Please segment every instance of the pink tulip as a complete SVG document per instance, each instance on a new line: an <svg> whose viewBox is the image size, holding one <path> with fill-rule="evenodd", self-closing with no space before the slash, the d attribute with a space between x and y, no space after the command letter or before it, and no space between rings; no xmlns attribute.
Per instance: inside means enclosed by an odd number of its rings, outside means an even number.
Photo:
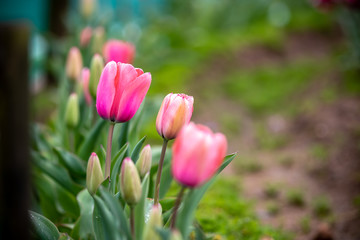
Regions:
<svg viewBox="0 0 360 240"><path fill-rule="evenodd" d="M206 126L198 124L197 125L191 122L183 127L175 141L173 146L172 169L173 176L180 184L193 188L201 185L211 178L219 168L225 156L227 149L227 141L224 135L220 133L214 133Z"/></svg>
<svg viewBox="0 0 360 240"><path fill-rule="evenodd" d="M193 104L194 100L192 96L190 96L183 94L175 94L169 93L164 99L160 108L156 121L156 127L159 134L164 138L168 140L174 139L177 135L180 130L185 124L189 123L192 115L193 109Z"/></svg>
<svg viewBox="0 0 360 240"><path fill-rule="evenodd" d="M114 61L117 62L128 63L132 63L135 53L135 48L133 44L126 42L118 40L113 39L106 42L103 48L103 55L105 59L106 62Z"/></svg>
<svg viewBox="0 0 360 240"><path fill-rule="evenodd" d="M142 69L136 68L129 64L111 61L105 67L101 74L97 90L96 106L98 114L103 118L116 122L125 122L130 120L135 114L143 100L150 86L151 80L151 73L144 73Z"/></svg>
<svg viewBox="0 0 360 240"><path fill-rule="evenodd" d="M83 68L82 73L82 82L84 93L84 95L87 105L91 106L90 105L92 104L92 100L91 95L89 89L90 71L88 68Z"/></svg>
<svg viewBox="0 0 360 240"><path fill-rule="evenodd" d="M80 36L80 46L84 47L88 45L90 43L92 35L92 28L90 27L86 27L81 31Z"/></svg>

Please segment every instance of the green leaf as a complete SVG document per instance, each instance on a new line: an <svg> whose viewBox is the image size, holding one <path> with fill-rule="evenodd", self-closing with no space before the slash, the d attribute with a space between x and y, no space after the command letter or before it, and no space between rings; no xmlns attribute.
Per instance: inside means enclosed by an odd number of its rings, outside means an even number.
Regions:
<svg viewBox="0 0 360 240"><path fill-rule="evenodd" d="M116 227L120 233L121 237L128 239L131 239L131 234L130 229L128 224L128 220L123 209L118 200L115 196L113 196L108 192L102 188L99 189L99 190L101 197L104 201L110 211L113 215L113 220Z"/></svg>
<svg viewBox="0 0 360 240"><path fill-rule="evenodd" d="M61 163L69 170L71 175L74 175L81 178L85 178L86 176L86 168L84 162L85 161L83 161L75 155L63 149L56 147L54 150L56 154L59 158Z"/></svg>
<svg viewBox="0 0 360 240"><path fill-rule="evenodd" d="M56 205L59 211L75 219L79 216L80 211L79 206L77 203L75 196L61 186L60 187L57 183L56 186L54 183L54 188L56 200Z"/></svg>
<svg viewBox="0 0 360 240"><path fill-rule="evenodd" d="M134 163L136 163L139 157L140 152L143 144L146 139L146 136L144 136L136 145L133 150L131 154L131 158Z"/></svg>
<svg viewBox="0 0 360 240"><path fill-rule="evenodd" d="M119 148L128 142L128 136L130 121L123 123L121 127L121 129L118 140Z"/></svg>
<svg viewBox="0 0 360 240"><path fill-rule="evenodd" d="M116 155L115 161L113 161L114 163L114 165L111 172L110 179L110 189L112 193L115 193L117 180L120 171L120 167L123 159L126 153L128 146L128 144L125 144L119 151Z"/></svg>
<svg viewBox="0 0 360 240"><path fill-rule="evenodd" d="M166 197L168 198L163 198L163 199L159 201L162 207L162 211L165 212L173 208L174 205L176 200L176 197Z"/></svg>
<svg viewBox="0 0 360 240"><path fill-rule="evenodd" d="M76 239L89 239L89 236L91 236L93 232L92 219L92 217L94 209L94 201L87 189L85 189L80 192L79 193L76 198L78 203L80 207L80 215L77 221L71 234L72 237Z"/></svg>
<svg viewBox="0 0 360 240"><path fill-rule="evenodd" d="M82 188L74 183L69 175L69 174L66 169L62 167L62 166L52 162L48 161L41 156L37 153L36 152L32 152L32 159L33 159L36 166L56 182L63 187L73 194L76 195Z"/></svg>
<svg viewBox="0 0 360 240"><path fill-rule="evenodd" d="M41 215L35 212L31 211L29 211L30 216L30 220L32 224L35 231L34 233L36 237L36 239L51 240L58 240L60 234L58 230L54 224L48 219Z"/></svg>
<svg viewBox="0 0 360 240"><path fill-rule="evenodd" d="M59 240L72 240L72 238L66 233L61 233L58 239Z"/></svg>
<svg viewBox="0 0 360 240"><path fill-rule="evenodd" d="M189 227L193 225L192 224L194 213L201 199L207 190L215 180L216 176L233 160L236 154L232 154L225 157L224 161L217 172L215 176L207 183L200 187L195 189L191 189L189 193L185 197L183 201L182 208L179 209L176 225L179 230L184 238L187 239L190 231Z"/></svg>
<svg viewBox="0 0 360 240"><path fill-rule="evenodd" d="M117 235L118 231L114 222L113 216L109 209L106 206L106 205L103 200L99 197L95 195L93 195L95 204L93 215L93 225L95 236L97 240L115 240L120 238Z"/></svg>
<svg viewBox="0 0 360 240"><path fill-rule="evenodd" d="M148 215L147 211L146 213L145 203L147 198L149 187L149 174L146 174L143 180L142 185L142 193L141 198L138 203L135 207L135 217L136 215L135 222L135 228L136 236L138 239L142 239L143 232L145 224L145 215Z"/></svg>
<svg viewBox="0 0 360 240"><path fill-rule="evenodd" d="M101 136L101 134L100 134L103 128L106 124L107 122L102 119L99 119L96 124L88 134L86 137L84 142L83 142L79 148L78 153L78 155L81 159L86 160L90 157L91 152L94 151L96 145Z"/></svg>

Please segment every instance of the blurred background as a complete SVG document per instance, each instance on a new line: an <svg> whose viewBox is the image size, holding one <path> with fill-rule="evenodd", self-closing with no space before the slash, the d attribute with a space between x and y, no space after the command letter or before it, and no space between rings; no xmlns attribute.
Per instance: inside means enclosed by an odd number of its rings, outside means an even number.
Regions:
<svg viewBox="0 0 360 240"><path fill-rule="evenodd" d="M66 57L71 46L78 46L82 52L84 66L89 67L93 54L100 51L104 42L109 39L118 39L131 42L136 46L135 65L152 74L152 82L145 106L146 114L141 120L141 129L136 129L152 144L160 144L161 140L155 129L156 114L163 98L169 92L182 92L195 97L193 121L207 125L214 130L224 132L229 142L229 152L238 152L238 156L215 184L202 202L196 216L205 233L214 233L214 239L273 239L267 236L275 236L279 239L360 239L360 233L360 2L356 0L194 0L190 1L162 0L84 0L78 1L14 0L0 2L0 26L2 90L1 122L2 132L2 158L5 159L7 146L11 141L3 136L14 136L13 142L19 143L13 132L7 131L10 123L18 126L14 121L22 121L19 137L27 131L27 121L51 125L58 102L57 87L65 68ZM20 162L2 163L2 186L7 180L6 170L21 165L25 174L18 177L28 179L27 170L29 163ZM22 137L24 152L30 139ZM8 192L4 186L1 193Z"/></svg>

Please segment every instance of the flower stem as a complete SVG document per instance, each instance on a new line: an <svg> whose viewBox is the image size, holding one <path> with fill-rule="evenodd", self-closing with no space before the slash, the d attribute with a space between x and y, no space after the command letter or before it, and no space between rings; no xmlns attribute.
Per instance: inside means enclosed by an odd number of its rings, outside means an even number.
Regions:
<svg viewBox="0 0 360 240"><path fill-rule="evenodd" d="M134 240L136 239L135 236L136 238L135 233L135 226L134 222L135 214L134 206L130 206L130 224L132 239Z"/></svg>
<svg viewBox="0 0 360 240"><path fill-rule="evenodd" d="M170 224L171 229L175 229L176 219L179 206L180 206L183 195L186 188L185 186L182 186L181 189L178 194L174 207L171 219L171 226Z"/></svg>
<svg viewBox="0 0 360 240"><path fill-rule="evenodd" d="M160 183L162 171L164 159L168 141L164 138L163 144L162 146L162 150L159 162L157 175L155 187L154 201L154 205L157 205L159 202L159 197Z"/></svg>
<svg viewBox="0 0 360 240"><path fill-rule="evenodd" d="M105 179L106 179L110 177L111 159L111 154L112 142L113 132L115 124L116 123L111 122L109 129L109 131L107 141L106 159L105 168Z"/></svg>

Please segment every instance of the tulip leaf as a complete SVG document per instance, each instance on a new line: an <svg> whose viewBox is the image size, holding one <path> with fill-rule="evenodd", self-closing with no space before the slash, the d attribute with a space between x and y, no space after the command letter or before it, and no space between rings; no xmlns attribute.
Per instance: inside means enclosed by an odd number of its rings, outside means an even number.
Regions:
<svg viewBox="0 0 360 240"><path fill-rule="evenodd" d="M96 124L88 134L85 138L85 140L80 146L78 151L78 155L81 159L85 160L89 158L92 151L94 151L95 147L97 143L100 138L101 134L100 134L103 128L106 124L107 122L102 119L99 119Z"/></svg>
<svg viewBox="0 0 360 240"><path fill-rule="evenodd" d="M124 144L128 142L128 136L130 121L127 122L123 123L122 123L120 132L118 140L118 144L119 148L124 145Z"/></svg>
<svg viewBox="0 0 360 240"><path fill-rule="evenodd" d="M94 204L93 221L93 227L96 240L112 240L113 238L112 233L117 231L116 226L114 226L112 219L112 215L108 209L106 208L105 204L102 199L95 195L94 196L94 200L95 206Z"/></svg>
<svg viewBox="0 0 360 240"><path fill-rule="evenodd" d="M139 201L135 207L135 217L136 215L135 222L135 228L136 236L138 239L142 239L143 231L145 223L146 207L145 205L148 193L149 187L149 174L146 174L143 180L142 185L142 193L141 197Z"/></svg>
<svg viewBox="0 0 360 240"><path fill-rule="evenodd" d="M76 200L75 195L72 194L61 186L57 184L54 184L54 189L56 201L56 205L59 211L60 212L69 216L73 218L77 218L80 212L80 210Z"/></svg>
<svg viewBox="0 0 360 240"><path fill-rule="evenodd" d="M39 154L35 152L32 152L32 159L34 160L34 164L42 171L46 174L56 182L70 192L75 195L79 192L82 188L74 183L68 173L67 170L60 165L57 164L46 160Z"/></svg>
<svg viewBox="0 0 360 240"><path fill-rule="evenodd" d="M120 171L120 167L123 159L126 153L128 146L128 144L125 144L119 151L116 155L115 161L113 161L114 163L111 173L110 180L110 189L112 193L115 193L117 180Z"/></svg>
<svg viewBox="0 0 360 240"><path fill-rule="evenodd" d="M171 239L171 231L169 229L161 228L156 228L156 230L158 234L162 240L167 240Z"/></svg>
<svg viewBox="0 0 360 240"><path fill-rule="evenodd" d="M94 201L87 189L85 189L80 192L79 193L76 198L78 203L80 207L80 215L77 221L71 234L72 237L76 239L89 239L89 236L91 236L93 232L92 221L92 216L94 208Z"/></svg>
<svg viewBox="0 0 360 240"><path fill-rule="evenodd" d="M112 195L107 191L102 188L99 189L99 190L101 197L104 201L110 211L113 215L112 221L113 221L116 226L117 231L119 231L122 238L129 239L131 239L131 236L130 229L128 224L128 220L123 209L118 200L116 197ZM138 217L137 214L136 217Z"/></svg>
<svg viewBox="0 0 360 240"><path fill-rule="evenodd" d="M66 233L61 233L58 239L59 240L74 240Z"/></svg>
<svg viewBox="0 0 360 240"><path fill-rule="evenodd" d="M182 206L179 210L176 225L179 230L184 238L187 239L190 231L189 225L190 227L192 224L194 213L201 199L207 190L215 180L216 176L233 160L236 154L232 154L225 157L224 161L217 172L215 176L208 182L202 186L198 188L192 189L190 191L184 198Z"/></svg>
<svg viewBox="0 0 360 240"><path fill-rule="evenodd" d="M139 157L140 152L143 144L146 139L146 136L144 136L136 145L133 150L131 154L131 158L134 163L136 163Z"/></svg>
<svg viewBox="0 0 360 240"><path fill-rule="evenodd" d="M162 207L162 211L165 212L169 210L173 207L176 200L176 198L174 197L166 197L168 198L164 198L159 201Z"/></svg>
<svg viewBox="0 0 360 240"><path fill-rule="evenodd" d="M35 212L31 211L29 211L30 216L30 220L33 226L35 238L33 239L52 240L58 240L60 234L57 228L56 227L50 220L43 216Z"/></svg>
<svg viewBox="0 0 360 240"><path fill-rule="evenodd" d="M56 154L59 158L60 162L69 170L70 170L70 174L74 175L81 178L85 178L86 176L86 170L85 166L84 161L83 161L75 155L63 149L56 147L54 150Z"/></svg>

